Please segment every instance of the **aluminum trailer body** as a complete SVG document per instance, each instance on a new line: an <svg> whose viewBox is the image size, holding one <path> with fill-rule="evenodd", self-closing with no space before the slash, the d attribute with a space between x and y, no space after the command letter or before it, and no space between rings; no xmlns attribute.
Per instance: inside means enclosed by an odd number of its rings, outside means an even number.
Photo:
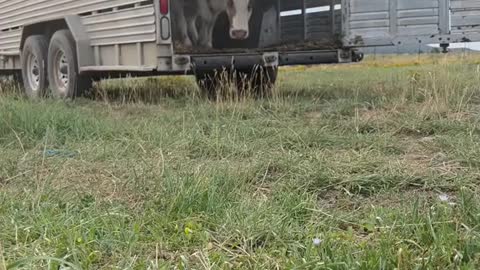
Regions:
<svg viewBox="0 0 480 270"><path fill-rule="evenodd" d="M480 41L480 1L476 0L264 0L276 2L274 6L252 20L254 32L250 43L230 42L224 37L218 38L216 43L219 50L203 52L193 51L181 51L174 47L171 5L168 0L0 0L0 74L23 73L25 83L30 82L30 88L41 87L56 82L65 87L73 83L77 84L80 77L88 78L127 73L138 75L190 74L198 70L205 71L234 66L244 70L256 66L275 67L285 65L351 62L361 57L354 52L357 47L394 45L411 43L424 44ZM67 96L73 94L67 88ZM76 77L65 76L71 73ZM52 63L53 68L45 63Z"/></svg>

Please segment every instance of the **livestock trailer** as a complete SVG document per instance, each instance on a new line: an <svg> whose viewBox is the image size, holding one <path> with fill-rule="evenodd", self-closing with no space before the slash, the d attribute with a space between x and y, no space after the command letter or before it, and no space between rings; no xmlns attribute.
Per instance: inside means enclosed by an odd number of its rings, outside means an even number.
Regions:
<svg viewBox="0 0 480 270"><path fill-rule="evenodd" d="M304 64L342 63L360 60L362 55L356 52L356 47L383 46L412 43L421 44L438 43L445 47L450 43L480 41L480 1L476 0L262 0L252 1L253 12L249 18L250 35L242 40L234 40L227 34L229 18L223 13L217 19L210 48L202 48L178 46L175 42L175 21L172 10L173 0L0 0L0 75L11 74L21 74L26 93L32 97L39 97L50 89L55 97L68 98L78 95L91 86L92 81L106 76L110 77L125 74L144 76L176 74L195 74L199 80L214 88L215 82L211 76L217 69L241 70L250 76L266 73L270 83L275 80L278 66ZM271 5L265 5L260 9L254 5L270 1Z"/></svg>

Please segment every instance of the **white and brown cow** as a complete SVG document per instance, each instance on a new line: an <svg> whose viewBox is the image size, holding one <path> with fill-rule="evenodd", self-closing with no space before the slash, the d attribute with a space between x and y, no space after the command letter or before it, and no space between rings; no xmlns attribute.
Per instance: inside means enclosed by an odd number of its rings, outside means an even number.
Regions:
<svg viewBox="0 0 480 270"><path fill-rule="evenodd" d="M249 22L252 15L255 0L172 0L172 11L174 18L174 27L177 40L186 46L194 45L206 48L212 48L213 32L217 19L221 13L225 12L228 16L230 25L229 34L232 39L239 40L244 40L248 38L250 33Z"/></svg>

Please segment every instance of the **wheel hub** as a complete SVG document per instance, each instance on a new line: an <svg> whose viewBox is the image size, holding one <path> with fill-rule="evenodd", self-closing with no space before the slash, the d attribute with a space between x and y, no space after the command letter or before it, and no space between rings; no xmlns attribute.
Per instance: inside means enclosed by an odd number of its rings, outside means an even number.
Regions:
<svg viewBox="0 0 480 270"><path fill-rule="evenodd" d="M54 69L55 78L55 82L59 91L62 93L60 94L66 94L69 82L69 70L67 57L63 51L59 50L54 57L53 66L54 64L53 71Z"/></svg>
<svg viewBox="0 0 480 270"><path fill-rule="evenodd" d="M40 67L38 59L33 53L29 53L27 57L27 76L30 87L33 91L39 91L40 85Z"/></svg>

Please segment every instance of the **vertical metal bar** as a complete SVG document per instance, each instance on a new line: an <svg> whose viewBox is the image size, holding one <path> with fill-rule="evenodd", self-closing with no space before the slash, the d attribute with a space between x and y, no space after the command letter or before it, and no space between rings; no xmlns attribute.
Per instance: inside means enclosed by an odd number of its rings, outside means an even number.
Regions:
<svg viewBox="0 0 480 270"><path fill-rule="evenodd" d="M153 1L154 5L155 12L154 14L156 33L157 40L157 44L162 44L161 32L160 19L160 2L158 1ZM170 22L170 26L169 24L170 30L172 29L171 24L171 20ZM173 45L172 48L171 55L173 55ZM169 8L171 8L171 6L169 3ZM173 43L172 41L171 43Z"/></svg>
<svg viewBox="0 0 480 270"><path fill-rule="evenodd" d="M114 46L115 58L115 65L120 66L121 64L121 55L120 46L119 44L115 44Z"/></svg>
<svg viewBox="0 0 480 270"><path fill-rule="evenodd" d="M276 5L277 11L277 28L278 26L277 33L277 41L280 42L281 42L283 37L282 34L282 22L281 15L282 9L281 0L277 0L277 7Z"/></svg>
<svg viewBox="0 0 480 270"><path fill-rule="evenodd" d="M97 44L95 47L94 45L94 61L96 66L100 66L101 64L100 48ZM98 14L98 11L94 11L93 10L92 15L94 15Z"/></svg>
<svg viewBox="0 0 480 270"><path fill-rule="evenodd" d="M331 0L330 7L331 25L331 31L332 35L335 35L336 31L336 24L335 7L335 0Z"/></svg>
<svg viewBox="0 0 480 270"><path fill-rule="evenodd" d="M136 47L137 45L137 58L138 58L137 60L138 66L143 66L144 64L144 59L143 48L143 44L141 42L137 42Z"/></svg>
<svg viewBox="0 0 480 270"><path fill-rule="evenodd" d="M304 30L303 37L304 40L307 40L308 36L308 29L307 12L307 5L306 0L303 0L302 12L303 18L303 26Z"/></svg>
<svg viewBox="0 0 480 270"><path fill-rule="evenodd" d="M396 36L398 33L398 0L390 0L389 5L389 24L390 24L389 28L389 32L392 37Z"/></svg>
<svg viewBox="0 0 480 270"><path fill-rule="evenodd" d="M102 63L100 53L100 47L98 46L94 46L94 52L95 64L96 66L100 66Z"/></svg>
<svg viewBox="0 0 480 270"><path fill-rule="evenodd" d="M450 0L439 0L439 26L440 34L450 34L451 30L450 11Z"/></svg>
<svg viewBox="0 0 480 270"><path fill-rule="evenodd" d="M350 40L351 36L350 29L350 0L341 0L341 17L342 15L341 24L341 29L342 33L341 34L343 37L343 45L347 47L350 45Z"/></svg>

